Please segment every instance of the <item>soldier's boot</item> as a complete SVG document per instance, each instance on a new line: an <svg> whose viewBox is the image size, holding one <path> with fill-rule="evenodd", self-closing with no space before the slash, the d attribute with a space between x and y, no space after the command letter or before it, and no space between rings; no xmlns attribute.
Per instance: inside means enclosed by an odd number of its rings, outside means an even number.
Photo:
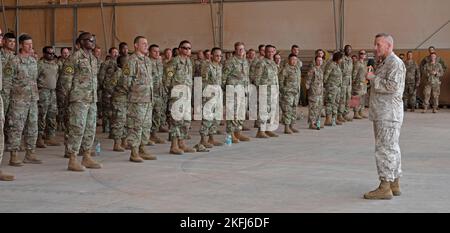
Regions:
<svg viewBox="0 0 450 233"><path fill-rule="evenodd" d="M215 140L213 135L209 135L209 138L208 143L214 146L223 146L223 143L216 141Z"/></svg>
<svg viewBox="0 0 450 233"><path fill-rule="evenodd" d="M236 138L240 141L247 142L245 141L250 141L250 138L247 136L241 133L241 131L238 131L234 133Z"/></svg>
<svg viewBox="0 0 450 233"><path fill-rule="evenodd" d="M399 178L398 178L393 181L395 182L390 182L390 187L392 192L394 196L400 196L401 194L399 180Z"/></svg>
<svg viewBox="0 0 450 233"><path fill-rule="evenodd" d="M257 135L256 133L256 138L269 138L269 137L265 132L265 131L258 130Z"/></svg>
<svg viewBox="0 0 450 233"><path fill-rule="evenodd" d="M164 133L165 133L169 132L168 128L165 126L160 126L159 131L159 132Z"/></svg>
<svg viewBox="0 0 450 233"><path fill-rule="evenodd" d="M91 169L98 169L102 168L102 164L99 163L92 159L91 155L91 151L89 150L85 151L84 150L82 162L81 164L85 167Z"/></svg>
<svg viewBox="0 0 450 233"><path fill-rule="evenodd" d="M24 158L23 163L36 164L42 164L42 160L38 159L36 156L36 155L33 150L27 149L26 152L26 154Z"/></svg>
<svg viewBox="0 0 450 233"><path fill-rule="evenodd" d="M61 143L57 142L54 136L50 137L49 139L45 140L45 144L49 146L61 146Z"/></svg>
<svg viewBox="0 0 450 233"><path fill-rule="evenodd" d="M364 198L367 199L377 200L384 199L391 199L393 198L393 194L391 189L390 186L390 182L386 181L381 181L379 186L378 188L374 190L364 194Z"/></svg>
<svg viewBox="0 0 450 233"><path fill-rule="evenodd" d="M437 107L433 107L432 113L433 111L433 113L437 113L438 112Z"/></svg>
<svg viewBox="0 0 450 233"><path fill-rule="evenodd" d="M181 150L182 150L186 153L195 153L196 151L195 149L191 148L188 146L186 144L185 140L179 140L179 146Z"/></svg>
<svg viewBox="0 0 450 233"><path fill-rule="evenodd" d="M299 133L299 130L294 127L294 124L292 124L289 126L292 132L295 133Z"/></svg>
<svg viewBox="0 0 450 233"><path fill-rule="evenodd" d="M39 148L46 148L46 146L43 138L41 134L39 137L38 135L38 138L36 142L36 147Z"/></svg>
<svg viewBox="0 0 450 233"><path fill-rule="evenodd" d="M287 134L293 134L293 132L290 127L291 126L286 124L285 127L284 133Z"/></svg>
<svg viewBox="0 0 450 233"><path fill-rule="evenodd" d="M80 172L85 171L85 167L78 162L77 159L77 155L73 153L68 153L69 158L68 169L70 171Z"/></svg>
<svg viewBox="0 0 450 233"><path fill-rule="evenodd" d="M142 145L140 145L139 150L139 155L142 159L147 160L157 160L157 157L153 155L147 151L146 151L144 146Z"/></svg>
<svg viewBox="0 0 450 233"><path fill-rule="evenodd" d="M173 137L171 141L171 145L170 152L172 154L181 155L185 152L179 148L178 142L178 138L174 137Z"/></svg>
<svg viewBox="0 0 450 233"><path fill-rule="evenodd" d="M147 145L152 146L153 146L157 144L152 140L150 138Z"/></svg>
<svg viewBox="0 0 450 233"><path fill-rule="evenodd" d="M428 109L428 107L424 107L423 111L422 112L422 113L426 113Z"/></svg>
<svg viewBox="0 0 450 233"><path fill-rule="evenodd" d="M351 122L352 122L353 118L351 117L349 113L347 113L344 118L346 121Z"/></svg>
<svg viewBox="0 0 450 233"><path fill-rule="evenodd" d="M121 145L121 140L119 139L115 139L114 142L113 151L120 152L124 152L125 150Z"/></svg>
<svg viewBox="0 0 450 233"><path fill-rule="evenodd" d="M268 135L270 137L278 137L280 136L272 131L265 131L266 135Z"/></svg>
<svg viewBox="0 0 450 233"><path fill-rule="evenodd" d="M363 110L360 110L359 113L360 116L365 119L369 117L365 114L364 114Z"/></svg>
<svg viewBox="0 0 450 233"><path fill-rule="evenodd" d="M11 181L15 180L15 176L10 174L4 173L0 170L0 181Z"/></svg>
<svg viewBox="0 0 450 233"><path fill-rule="evenodd" d="M352 118L357 119L363 119L362 116L361 117L358 111L354 111L354 117Z"/></svg>
<svg viewBox="0 0 450 233"><path fill-rule="evenodd" d="M122 138L121 142L122 140L121 147L126 150L131 150L131 148L129 144L128 143L126 138Z"/></svg>
<svg viewBox="0 0 450 233"><path fill-rule="evenodd" d="M326 118L325 123L323 123L327 126L332 126L332 116L331 115L327 115Z"/></svg>
<svg viewBox="0 0 450 233"><path fill-rule="evenodd" d="M336 123L339 124L337 122L341 122L342 124L346 122L345 120L341 114L340 113L337 117L337 118Z"/></svg>
<svg viewBox="0 0 450 233"><path fill-rule="evenodd" d="M166 144L166 141L157 136L156 132L152 132L151 135L150 140L151 140L157 144Z"/></svg>
<svg viewBox="0 0 450 233"><path fill-rule="evenodd" d="M139 148L137 147L131 147L131 149L129 161L136 163L140 163L144 162L144 160L141 156L140 158L139 152Z"/></svg>
<svg viewBox="0 0 450 233"><path fill-rule="evenodd" d="M237 138L235 133L237 132L233 132L232 134L231 132L232 140L233 145L234 144L239 143L239 139Z"/></svg>
<svg viewBox="0 0 450 233"><path fill-rule="evenodd" d="M213 148L213 145L208 142L207 137L208 136L203 136L202 134L200 144L201 144L207 148Z"/></svg>
<svg viewBox="0 0 450 233"><path fill-rule="evenodd" d="M338 120L335 114L332 118L335 120L336 125L341 125L344 123L340 121L339 122L339 118Z"/></svg>

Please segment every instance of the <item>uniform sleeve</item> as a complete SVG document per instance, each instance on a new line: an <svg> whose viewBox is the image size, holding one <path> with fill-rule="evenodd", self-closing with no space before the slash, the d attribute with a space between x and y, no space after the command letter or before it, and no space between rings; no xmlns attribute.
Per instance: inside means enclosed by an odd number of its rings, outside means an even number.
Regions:
<svg viewBox="0 0 450 233"><path fill-rule="evenodd" d="M233 70L233 66L232 62L228 61L226 61L224 66L223 69L223 74L222 79L223 87L224 87L228 84L228 79L230 75ZM222 88L224 89L226 88L224 88Z"/></svg>
<svg viewBox="0 0 450 233"><path fill-rule="evenodd" d="M262 79L262 77L264 70L264 65L262 61L260 62L259 62L255 65L253 73L253 78L255 85L264 85L264 83Z"/></svg>
<svg viewBox="0 0 450 233"><path fill-rule="evenodd" d="M400 79L404 76L405 70L400 66L399 68L399 65L392 64L385 68L389 69L385 74L387 75L384 77L376 76L373 80L374 88L376 93L387 94L393 94L399 91L399 87Z"/></svg>
<svg viewBox="0 0 450 233"><path fill-rule="evenodd" d="M314 67L312 67L308 72L307 77L305 81L305 85L307 90L309 90L314 77L315 72L314 71Z"/></svg>
<svg viewBox="0 0 450 233"><path fill-rule="evenodd" d="M445 71L443 67L440 63L437 63L437 72L436 76L439 77L440 80L444 74Z"/></svg>
<svg viewBox="0 0 450 233"><path fill-rule="evenodd" d="M329 64L325 67L324 78L323 76L324 83L327 83L328 81L329 75L330 77L331 72L333 69L331 64Z"/></svg>
<svg viewBox="0 0 450 233"><path fill-rule="evenodd" d="M441 58L439 62L440 63L442 67L443 73L445 73L447 69L447 66L442 58Z"/></svg>
<svg viewBox="0 0 450 233"><path fill-rule="evenodd" d="M415 76L416 86L417 88L420 84L420 80L421 72L418 65L417 64L416 62L415 64Z"/></svg>

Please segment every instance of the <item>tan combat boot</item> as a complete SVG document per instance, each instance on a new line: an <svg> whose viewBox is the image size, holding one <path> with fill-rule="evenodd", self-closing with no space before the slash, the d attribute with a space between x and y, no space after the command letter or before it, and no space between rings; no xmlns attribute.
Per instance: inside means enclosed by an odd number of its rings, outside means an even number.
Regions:
<svg viewBox="0 0 450 233"><path fill-rule="evenodd" d="M331 115L327 115L326 118L324 125L328 126L332 126L332 119Z"/></svg>
<svg viewBox="0 0 450 233"><path fill-rule="evenodd" d="M367 199L378 200L382 199L386 199L388 200L393 198L393 194L390 187L390 182L386 181L381 181L379 187L376 189L365 194L364 193L364 198Z"/></svg>
<svg viewBox="0 0 450 233"><path fill-rule="evenodd" d="M232 132L234 133L231 133L232 139L232 143L234 144L239 143L239 140L236 136L236 132Z"/></svg>
<svg viewBox="0 0 450 233"><path fill-rule="evenodd" d="M26 152L26 154L24 158L23 163L36 164L42 164L42 160L38 159L35 154L33 150L27 149Z"/></svg>
<svg viewBox="0 0 450 233"><path fill-rule="evenodd" d="M250 141L250 138L245 135L240 132L242 131L238 131L234 133L236 138L240 141L245 141L243 142L247 141Z"/></svg>
<svg viewBox="0 0 450 233"><path fill-rule="evenodd" d="M115 139L114 142L113 151L120 152L124 152L125 150L121 145L121 140L119 139Z"/></svg>
<svg viewBox="0 0 450 233"><path fill-rule="evenodd" d="M272 131L265 131L266 135L270 137L278 137L280 136Z"/></svg>
<svg viewBox="0 0 450 233"><path fill-rule="evenodd" d="M209 135L209 138L208 143L214 146L223 146L223 143L216 141L215 140L213 135Z"/></svg>
<svg viewBox="0 0 450 233"><path fill-rule="evenodd" d="M139 149L136 147L132 147L131 150L130 159L129 159L131 162L140 163L144 162L144 159L140 157L139 153Z"/></svg>
<svg viewBox="0 0 450 233"><path fill-rule="evenodd" d="M23 166L23 164L20 160L19 162L18 156L18 152L16 151L11 151L10 154L10 159L9 164L10 166L19 167Z"/></svg>
<svg viewBox="0 0 450 233"><path fill-rule="evenodd" d="M186 153L195 153L196 151L195 149L191 148L190 147L186 145L185 140L179 140L179 146L181 150L182 150Z"/></svg>
<svg viewBox="0 0 450 233"><path fill-rule="evenodd" d="M337 121L341 121L339 122L344 123L346 122L344 118L340 113L337 118Z"/></svg>
<svg viewBox="0 0 450 233"><path fill-rule="evenodd" d="M152 146L153 146L157 144L152 140L150 138L147 145Z"/></svg>
<svg viewBox="0 0 450 233"><path fill-rule="evenodd" d="M365 119L369 117L365 114L364 114L363 110L360 110L359 113L360 116Z"/></svg>
<svg viewBox="0 0 450 233"><path fill-rule="evenodd" d="M139 155L142 159L147 160L157 160L157 157L146 151L144 146L142 145L140 145L139 150Z"/></svg>
<svg viewBox="0 0 450 233"><path fill-rule="evenodd" d="M98 169L102 168L102 165L94 160L92 159L91 155L91 151L89 150L85 151L84 150L83 157L81 164L85 167L91 169Z"/></svg>
<svg viewBox="0 0 450 233"><path fill-rule="evenodd" d="M45 144L49 146L61 146L61 143L57 142L54 136L50 137L49 139L45 140Z"/></svg>
<svg viewBox="0 0 450 233"><path fill-rule="evenodd" d="M39 148L46 148L46 146L42 136L38 136L38 138L36 142L36 147Z"/></svg>
<svg viewBox="0 0 450 233"><path fill-rule="evenodd" d="M201 139L200 144L201 144L207 148L213 148L213 145L209 143L206 136L201 136Z"/></svg>
<svg viewBox="0 0 450 233"><path fill-rule="evenodd" d="M258 130L257 135L256 133L256 138L269 138L269 137L265 132L265 131Z"/></svg>
<svg viewBox="0 0 450 233"><path fill-rule="evenodd" d="M290 128L293 133L299 133L299 130L294 127L294 124L292 124L291 123Z"/></svg>
<svg viewBox="0 0 450 233"><path fill-rule="evenodd" d="M131 150L131 148L129 144L128 143L126 138L122 138L121 141L122 141L121 143L121 147L126 150Z"/></svg>
<svg viewBox="0 0 450 233"><path fill-rule="evenodd" d="M399 180L399 178L398 178L393 181L395 182L390 182L390 187L394 196L400 196L401 194Z"/></svg>
<svg viewBox="0 0 450 233"><path fill-rule="evenodd" d="M156 143L157 144L164 144L167 142L156 135L156 132L152 132L151 135L150 140Z"/></svg>
<svg viewBox="0 0 450 233"><path fill-rule="evenodd" d="M354 111L354 117L352 118L357 119L363 119L362 116L361 117L358 111Z"/></svg>
<svg viewBox="0 0 450 233"><path fill-rule="evenodd" d="M335 121L336 125L342 125L343 123L336 118L336 115L332 116L332 117Z"/></svg>
<svg viewBox="0 0 450 233"><path fill-rule="evenodd" d="M286 124L285 127L284 133L287 134L293 134L293 132L290 128L290 126Z"/></svg>
<svg viewBox="0 0 450 233"><path fill-rule="evenodd" d="M428 109L427 105L426 108L425 106L423 110L422 113L426 113Z"/></svg>
<svg viewBox="0 0 450 233"><path fill-rule="evenodd" d="M11 174L3 173L0 169L0 181L11 181L15 180L15 179L14 175L9 175Z"/></svg>
<svg viewBox="0 0 450 233"><path fill-rule="evenodd" d="M170 151L171 154L182 155L184 153L183 150L180 149L178 143L178 138L174 137L173 137L171 141L172 141Z"/></svg>
<svg viewBox="0 0 450 233"><path fill-rule="evenodd" d="M344 118L346 121L351 122L352 122L353 119L350 115L350 113L347 113Z"/></svg>
<svg viewBox="0 0 450 233"><path fill-rule="evenodd" d="M438 112L437 107L433 107L432 113L437 113Z"/></svg>
<svg viewBox="0 0 450 233"><path fill-rule="evenodd" d="M73 153L68 153L69 158L68 169L70 171L80 172L85 171L85 167L80 164L77 160L77 155Z"/></svg>

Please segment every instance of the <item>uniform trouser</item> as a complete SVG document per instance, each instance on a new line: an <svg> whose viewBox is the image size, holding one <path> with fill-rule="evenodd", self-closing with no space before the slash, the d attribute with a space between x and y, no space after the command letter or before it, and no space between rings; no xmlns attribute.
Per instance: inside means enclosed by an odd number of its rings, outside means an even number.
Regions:
<svg viewBox="0 0 450 233"><path fill-rule="evenodd" d="M298 104L296 97L299 96L298 93L284 93L281 97L280 106L282 110L282 118L281 122L286 125L290 125L294 123L296 120L297 115L296 112L296 108Z"/></svg>
<svg viewBox="0 0 450 233"><path fill-rule="evenodd" d="M110 122L111 124L113 112L112 111L111 96L106 94L103 90L102 103L101 102L102 117L102 126L104 130L108 126L111 128Z"/></svg>
<svg viewBox="0 0 450 233"><path fill-rule="evenodd" d="M353 108L353 111L356 112L360 112L364 111L365 107L366 98L366 94L359 94L356 96L359 96L360 100L360 101L359 105Z"/></svg>
<svg viewBox="0 0 450 233"><path fill-rule="evenodd" d="M3 89L2 91L1 89L1 94L3 101L3 112L5 117L7 116L8 108L9 110L10 98L10 91L8 90Z"/></svg>
<svg viewBox="0 0 450 233"><path fill-rule="evenodd" d="M380 180L392 182L397 178L401 177L402 173L401 166L401 153L399 144L400 130L402 124L398 122L384 121L374 121L373 124L374 128L375 142L375 156L377 169Z"/></svg>
<svg viewBox="0 0 450 233"><path fill-rule="evenodd" d="M167 114L168 110L168 101L167 96L163 96L162 100L162 104L161 108L162 110L162 114L160 115L161 119L160 120L161 126L167 126L168 124Z"/></svg>
<svg viewBox="0 0 450 233"><path fill-rule="evenodd" d="M208 136L216 134L218 128L220 124L220 121L216 120L202 120L202 124L199 132L201 136Z"/></svg>
<svg viewBox="0 0 450 233"><path fill-rule="evenodd" d="M244 120L227 120L226 123L226 129L227 133L231 133L243 131L242 130L244 124Z"/></svg>
<svg viewBox="0 0 450 233"><path fill-rule="evenodd" d="M38 112L37 101L20 101L12 100L10 103L7 119L8 123L7 136L7 141L8 151L19 151L22 137L22 133L24 135L25 143L27 150L33 150L35 149L38 133Z"/></svg>
<svg viewBox="0 0 450 233"><path fill-rule="evenodd" d="M39 92L38 108L39 112L38 119L38 135L44 137L54 137L56 133L57 124L56 122L57 110L56 95L55 90L47 89L40 89Z"/></svg>
<svg viewBox="0 0 450 233"><path fill-rule="evenodd" d="M344 116L348 114L349 112L349 101L351 97L351 85L342 85L340 93L340 97L339 104L338 114Z"/></svg>
<svg viewBox="0 0 450 233"><path fill-rule="evenodd" d="M321 117L321 113L323 106L323 95L315 96L310 95L309 97L308 95L309 109L309 122L314 123L316 123L319 118Z"/></svg>
<svg viewBox="0 0 450 233"><path fill-rule="evenodd" d="M66 96L62 91L58 90L57 91L57 109L58 107L57 121L59 126L65 125L67 121L66 122L65 116L66 118L67 106Z"/></svg>
<svg viewBox="0 0 450 233"><path fill-rule="evenodd" d="M126 130L127 120L127 105L129 105L125 102L112 102L113 114L111 124L112 134L112 138L115 140L126 138L127 134Z"/></svg>
<svg viewBox="0 0 450 233"><path fill-rule="evenodd" d="M96 130L97 110L97 106L95 102L89 103L75 102L69 103L68 112L69 120L67 133L67 147L69 153L79 154L86 152L90 150L93 144L95 136Z"/></svg>
<svg viewBox="0 0 450 233"><path fill-rule="evenodd" d="M3 156L4 148L4 134L3 132L5 120L4 116L3 105L3 100L1 94L0 97L0 168L1 166Z"/></svg>
<svg viewBox="0 0 450 233"><path fill-rule="evenodd" d="M149 142L151 128L152 124L152 103L128 103L127 128L128 132L127 133L127 141L133 148L138 147L141 145L145 145Z"/></svg>
<svg viewBox="0 0 450 233"><path fill-rule="evenodd" d="M172 98L168 107L169 108L170 122L170 126L169 135L170 139L177 138L181 140L184 140L188 138L188 135L191 124L191 120L185 120L185 116L182 120L177 120L173 118L171 111L170 111L174 103L180 99L174 98ZM189 107L191 106L191 102L187 102L189 103Z"/></svg>
<svg viewBox="0 0 450 233"><path fill-rule="evenodd" d="M326 105L326 115L333 115L333 116L337 115L339 103L340 101L340 87L334 87L330 88L327 88Z"/></svg>
<svg viewBox="0 0 450 233"><path fill-rule="evenodd" d="M439 104L440 87L441 83L433 83L431 84L427 83L424 88L424 107L428 107L430 98L432 95L433 101L433 108L437 108Z"/></svg>
<svg viewBox="0 0 450 233"><path fill-rule="evenodd" d="M166 112L165 111L164 102L163 98L158 96L154 96L153 99L153 108L152 123L151 132L157 132L159 128L163 125L164 125L165 116Z"/></svg>
<svg viewBox="0 0 450 233"><path fill-rule="evenodd" d="M417 89L414 83L410 84L405 84L404 96L404 105L405 109L409 107L414 108L416 107L416 91Z"/></svg>

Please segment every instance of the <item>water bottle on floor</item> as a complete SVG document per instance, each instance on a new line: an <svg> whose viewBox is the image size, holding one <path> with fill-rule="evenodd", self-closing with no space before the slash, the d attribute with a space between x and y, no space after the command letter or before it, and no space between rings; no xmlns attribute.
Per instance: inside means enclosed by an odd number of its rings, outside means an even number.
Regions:
<svg viewBox="0 0 450 233"><path fill-rule="evenodd" d="M101 146L100 141L96 139L95 142L95 152L96 156L100 156L101 152Z"/></svg>
<svg viewBox="0 0 450 233"><path fill-rule="evenodd" d="M230 134L227 134L226 137L225 143L227 146L231 146L232 144L232 138Z"/></svg>

